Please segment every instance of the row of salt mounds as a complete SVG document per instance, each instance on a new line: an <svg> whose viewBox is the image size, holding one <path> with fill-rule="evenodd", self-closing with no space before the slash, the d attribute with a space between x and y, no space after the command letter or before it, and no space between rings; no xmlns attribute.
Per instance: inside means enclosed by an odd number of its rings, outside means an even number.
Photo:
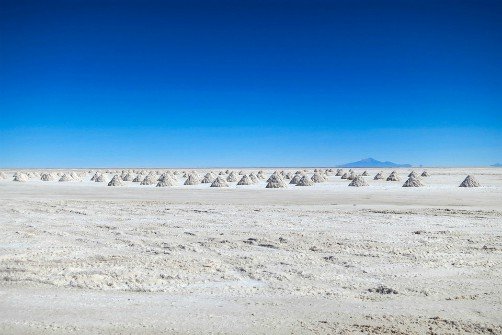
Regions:
<svg viewBox="0 0 502 335"><path fill-rule="evenodd" d="M401 180L399 176L397 175L396 171L394 171L387 177L386 181L399 181Z"/></svg>
<svg viewBox="0 0 502 335"><path fill-rule="evenodd" d="M459 186L460 187L480 187L480 183L478 182L474 176L470 175L469 174Z"/></svg>
<svg viewBox="0 0 502 335"><path fill-rule="evenodd" d="M302 176L298 182L297 181L296 186L313 186L315 183L315 181L313 181L313 178L309 178L306 176ZM300 175L296 175L292 180L298 176Z"/></svg>
<svg viewBox="0 0 502 335"><path fill-rule="evenodd" d="M380 180L384 179L384 176L382 172L378 172L380 173L377 173L373 179L376 180Z"/></svg>
<svg viewBox="0 0 502 335"><path fill-rule="evenodd" d="M117 175L115 175L107 185L110 186L123 186L125 185L122 179Z"/></svg>
<svg viewBox="0 0 502 335"><path fill-rule="evenodd" d="M219 176L211 183L210 187L227 187L229 186L227 182L222 178Z"/></svg>
<svg viewBox="0 0 502 335"><path fill-rule="evenodd" d="M242 177L237 184L238 185L240 186L245 185L250 185L254 184L253 180L247 175L243 175Z"/></svg>
<svg viewBox="0 0 502 335"><path fill-rule="evenodd" d="M367 182L366 182L362 176L356 176L351 182L348 186L356 187L369 186Z"/></svg>
<svg viewBox="0 0 502 335"><path fill-rule="evenodd" d="M424 185L420 180L418 177L410 176L405 182L402 186L403 187L423 187Z"/></svg>
<svg viewBox="0 0 502 335"><path fill-rule="evenodd" d="M279 174L274 173L274 174L271 175L267 181L266 189L267 188L286 188L287 186L282 178Z"/></svg>

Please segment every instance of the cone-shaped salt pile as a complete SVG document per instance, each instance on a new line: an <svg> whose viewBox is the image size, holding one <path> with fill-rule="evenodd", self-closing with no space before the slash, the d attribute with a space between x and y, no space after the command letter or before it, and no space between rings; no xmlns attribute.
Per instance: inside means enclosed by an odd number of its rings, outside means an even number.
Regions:
<svg viewBox="0 0 502 335"><path fill-rule="evenodd" d="M95 180L95 182L106 182L106 178L104 174L100 174Z"/></svg>
<svg viewBox="0 0 502 335"><path fill-rule="evenodd" d="M115 175L112 179L108 184L108 186L124 186L125 184L122 180L118 175Z"/></svg>
<svg viewBox="0 0 502 335"><path fill-rule="evenodd" d="M379 180L384 179L384 177L382 173L380 172L376 174L374 178L374 180Z"/></svg>
<svg viewBox="0 0 502 335"><path fill-rule="evenodd" d="M291 179L290 184L292 184L297 185L298 183L304 176L303 176L299 174L295 174L295 176Z"/></svg>
<svg viewBox="0 0 502 335"><path fill-rule="evenodd" d="M293 173L289 172L285 174L284 177L286 180L290 180L292 178L292 174Z"/></svg>
<svg viewBox="0 0 502 335"><path fill-rule="evenodd" d="M67 182L73 180L69 175L65 173L59 180L59 182Z"/></svg>
<svg viewBox="0 0 502 335"><path fill-rule="evenodd" d="M392 172L387 178L386 180L389 181L400 181L400 179L398 175L396 173Z"/></svg>
<svg viewBox="0 0 502 335"><path fill-rule="evenodd" d="M13 181L20 182L26 182L30 179L29 178L25 173L16 173L14 177Z"/></svg>
<svg viewBox="0 0 502 335"><path fill-rule="evenodd" d="M136 182L141 182L143 180L143 176L140 174L139 174L131 181Z"/></svg>
<svg viewBox="0 0 502 335"><path fill-rule="evenodd" d="M424 186L418 178L413 177L409 177L403 185L403 187L420 187Z"/></svg>
<svg viewBox="0 0 502 335"><path fill-rule="evenodd" d="M344 173L342 169L337 169L337 171L335 175L336 176L342 176Z"/></svg>
<svg viewBox="0 0 502 335"><path fill-rule="evenodd" d="M80 179L80 177L75 171L71 171L70 174L71 179L76 180L76 181Z"/></svg>
<svg viewBox="0 0 502 335"><path fill-rule="evenodd" d="M418 174L414 171L413 171L407 176L409 177L418 178Z"/></svg>
<svg viewBox="0 0 502 335"><path fill-rule="evenodd" d="M230 172L231 171L227 169L225 172L225 174L229 174Z"/></svg>
<svg viewBox="0 0 502 335"><path fill-rule="evenodd" d="M122 177L123 182L124 181L133 181L134 178L132 174L130 173L128 173L126 174Z"/></svg>
<svg viewBox="0 0 502 335"><path fill-rule="evenodd" d="M41 180L44 181L51 181L55 180L55 177L50 173L44 173L43 175L42 173Z"/></svg>
<svg viewBox="0 0 502 335"><path fill-rule="evenodd" d="M474 176L470 175L469 174L459 186L460 187L480 187L480 185L479 183Z"/></svg>
<svg viewBox="0 0 502 335"><path fill-rule="evenodd" d="M257 176L252 172L249 175L249 177L252 181L254 183L258 183L259 181Z"/></svg>
<svg viewBox="0 0 502 335"><path fill-rule="evenodd" d="M242 171L242 170L238 172L238 175L244 175L245 174L244 171Z"/></svg>
<svg viewBox="0 0 502 335"><path fill-rule="evenodd" d="M253 182L247 175L243 175L243 176L239 181L237 184L238 185L252 185L253 183Z"/></svg>
<svg viewBox="0 0 502 335"><path fill-rule="evenodd" d="M283 188L287 187L282 178L277 174L273 174L268 180L268 182L266 186L266 188Z"/></svg>
<svg viewBox="0 0 502 335"><path fill-rule="evenodd" d="M164 176L163 174L163 178L159 178L159 180L156 186L157 187L164 187L175 186L176 184L176 182L174 178L169 174L165 174Z"/></svg>
<svg viewBox="0 0 502 335"><path fill-rule="evenodd" d="M188 177L184 183L184 185L195 185L200 184L200 180L199 179L196 175L192 174L189 174Z"/></svg>
<svg viewBox="0 0 502 335"><path fill-rule="evenodd" d="M356 176L348 186L359 187L364 186L368 186L368 184L364 179L362 176Z"/></svg>
<svg viewBox="0 0 502 335"><path fill-rule="evenodd" d="M225 180L221 177L218 176L212 183L210 186L211 187L227 187L229 186Z"/></svg>
<svg viewBox="0 0 502 335"><path fill-rule="evenodd" d="M94 181L98 178L100 174L99 172L95 172L95 173L91 178L91 179L89 180Z"/></svg>
<svg viewBox="0 0 502 335"><path fill-rule="evenodd" d="M296 184L296 186L313 186L315 182L311 179L306 176L303 176Z"/></svg>
<svg viewBox="0 0 502 335"><path fill-rule="evenodd" d="M276 178L281 179L279 180L283 180L279 173L275 172L267 179L267 182L271 182L270 181L275 179Z"/></svg>
<svg viewBox="0 0 502 335"><path fill-rule="evenodd" d="M326 181L324 177L318 172L317 172L311 177L311 181L315 183L321 183ZM306 185L309 186L311 185Z"/></svg>
<svg viewBox="0 0 502 335"><path fill-rule="evenodd" d="M224 171L220 171L218 175L222 176L226 174L225 173Z"/></svg>
<svg viewBox="0 0 502 335"><path fill-rule="evenodd" d="M365 170L362 174L362 176L369 176L368 172L366 171Z"/></svg>
<svg viewBox="0 0 502 335"><path fill-rule="evenodd" d="M201 183L212 183L215 179L212 175L211 173L206 173L206 175L204 177L201 181Z"/></svg>
<svg viewBox="0 0 502 335"><path fill-rule="evenodd" d="M341 177L341 179L346 179L350 176L349 175L348 173L344 173Z"/></svg>
<svg viewBox="0 0 502 335"><path fill-rule="evenodd" d="M150 174L146 176L140 184L141 185L153 185L157 183L157 179L154 175Z"/></svg>
<svg viewBox="0 0 502 335"><path fill-rule="evenodd" d="M257 178L263 180L265 180L265 177L262 171L259 171L257 174Z"/></svg>
<svg viewBox="0 0 502 335"><path fill-rule="evenodd" d="M234 172L232 171L228 176L226 180L229 182L237 182L237 178Z"/></svg>
<svg viewBox="0 0 502 335"><path fill-rule="evenodd" d="M429 177L430 176L428 172L427 171L423 171L421 175L423 177Z"/></svg>
<svg viewBox="0 0 502 335"><path fill-rule="evenodd" d="M349 180L353 180L356 176L356 174L352 171L348 177L346 178Z"/></svg>

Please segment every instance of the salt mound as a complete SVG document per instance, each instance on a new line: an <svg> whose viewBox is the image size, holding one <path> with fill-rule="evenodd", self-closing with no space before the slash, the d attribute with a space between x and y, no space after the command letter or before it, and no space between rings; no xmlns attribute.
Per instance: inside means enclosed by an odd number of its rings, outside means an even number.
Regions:
<svg viewBox="0 0 502 335"><path fill-rule="evenodd" d="M362 176L369 176L369 173L366 171L365 170L362 174Z"/></svg>
<svg viewBox="0 0 502 335"><path fill-rule="evenodd" d="M317 172L311 177L311 181L315 183L321 183L326 181L326 179L318 172Z"/></svg>
<svg viewBox="0 0 502 335"><path fill-rule="evenodd" d="M310 180L307 176L303 176L296 184L296 186L313 186L315 182L311 179Z"/></svg>
<svg viewBox="0 0 502 335"><path fill-rule="evenodd" d="M128 173L126 174L122 177L123 182L124 181L133 181L134 178L132 174L130 173Z"/></svg>
<svg viewBox="0 0 502 335"><path fill-rule="evenodd" d="M297 185L298 183L304 176L299 174L295 174L295 176L291 179L290 184L292 184Z"/></svg>
<svg viewBox="0 0 502 335"><path fill-rule="evenodd" d="M480 185L479 183L474 176L470 175L469 174L459 186L460 187L480 187Z"/></svg>
<svg viewBox="0 0 502 335"><path fill-rule="evenodd" d="M66 174L63 174L59 180L59 182L69 182L69 181L73 180L70 175L69 175L65 173Z"/></svg>
<svg viewBox="0 0 502 335"><path fill-rule="evenodd" d="M175 179L174 176L169 173L163 173L158 180L156 187L161 187L174 186L177 184Z"/></svg>
<svg viewBox="0 0 502 335"><path fill-rule="evenodd" d="M237 182L237 178L234 172L232 171L228 176L226 180L229 182Z"/></svg>
<svg viewBox="0 0 502 335"><path fill-rule="evenodd" d="M202 180L201 183L211 183L216 179L211 173L207 173Z"/></svg>
<svg viewBox="0 0 502 335"><path fill-rule="evenodd" d="M430 175L427 171L423 171L421 175L423 177L429 177Z"/></svg>
<svg viewBox="0 0 502 335"><path fill-rule="evenodd" d="M407 176L409 177L418 178L418 174L414 171L413 171Z"/></svg>
<svg viewBox="0 0 502 335"><path fill-rule="evenodd" d="M363 176L356 176L348 186L358 187L365 186L369 186L367 182L361 177Z"/></svg>
<svg viewBox="0 0 502 335"><path fill-rule="evenodd" d="M108 186L124 186L125 184L122 180L118 175L115 175L112 179L108 184Z"/></svg>
<svg viewBox="0 0 502 335"><path fill-rule="evenodd" d="M387 179L385 180L390 181L399 181L401 180L397 174L393 172L387 177Z"/></svg>
<svg viewBox="0 0 502 335"><path fill-rule="evenodd" d="M356 174L352 171L348 177L347 178L348 180L352 180L356 178Z"/></svg>
<svg viewBox="0 0 502 335"><path fill-rule="evenodd" d="M268 180L268 184L267 182L266 188L286 188L287 186L284 182L282 178L277 174L272 174L270 178Z"/></svg>
<svg viewBox="0 0 502 335"><path fill-rule="evenodd" d="M221 177L217 177L212 183L210 186L211 187L227 187L229 186L226 181L222 178Z"/></svg>
<svg viewBox="0 0 502 335"><path fill-rule="evenodd" d="M287 181L288 180L292 179L293 176L291 172L289 172L285 174L284 177Z"/></svg>
<svg viewBox="0 0 502 335"><path fill-rule="evenodd" d="M376 174L374 178L374 180L379 180L384 179L384 177L382 173L380 172Z"/></svg>
<svg viewBox="0 0 502 335"><path fill-rule="evenodd" d="M239 181L237 184L238 185L252 185L253 183L253 182L250 177L246 176L248 175L243 175L243 176Z"/></svg>
<svg viewBox="0 0 502 335"><path fill-rule="evenodd" d="M4 172L0 171L0 180L4 179L8 178L7 177Z"/></svg>
<svg viewBox="0 0 502 335"><path fill-rule="evenodd" d="M341 177L341 179L346 179L350 176L349 175L348 173L344 173Z"/></svg>
<svg viewBox="0 0 502 335"><path fill-rule="evenodd" d="M23 173L16 173L14 177L13 181L20 182L27 182L29 179L28 175L27 175Z"/></svg>
<svg viewBox="0 0 502 335"><path fill-rule="evenodd" d="M337 169L337 171L335 175L336 176L342 176L344 173L342 169Z"/></svg>
<svg viewBox="0 0 502 335"><path fill-rule="evenodd" d="M198 176L197 176L193 174L189 174L188 177L184 183L184 185L195 185L200 184L200 180L199 180Z"/></svg>
<svg viewBox="0 0 502 335"><path fill-rule="evenodd" d="M96 181L96 180L100 175L100 173L99 172L95 172L95 174L91 177L90 181Z"/></svg>
<svg viewBox="0 0 502 335"><path fill-rule="evenodd" d="M424 186L421 181L417 178L413 177L409 177L403 185L402 187L420 187Z"/></svg>
<svg viewBox="0 0 502 335"><path fill-rule="evenodd" d="M262 171L259 171L257 174L257 178L263 180L265 180L266 179Z"/></svg>
<svg viewBox="0 0 502 335"><path fill-rule="evenodd" d="M243 170L242 170L238 172L238 175L244 175L245 174Z"/></svg>
<svg viewBox="0 0 502 335"><path fill-rule="evenodd" d="M40 179L43 181L54 181L55 179L55 177L50 173L46 173L42 174L42 175Z"/></svg>
<svg viewBox="0 0 502 335"><path fill-rule="evenodd" d="M249 175L249 177L252 181L254 183L258 183L259 181L257 176L252 172Z"/></svg>
<svg viewBox="0 0 502 335"><path fill-rule="evenodd" d="M131 181L136 182L142 182L143 178L144 177L140 174L139 174Z"/></svg>
<svg viewBox="0 0 502 335"><path fill-rule="evenodd" d="M106 182L106 178L104 174L101 174L93 181L98 182Z"/></svg>
<svg viewBox="0 0 502 335"><path fill-rule="evenodd" d="M157 178L152 174L148 174L143 180L140 184L141 185L152 185L157 183L158 178Z"/></svg>

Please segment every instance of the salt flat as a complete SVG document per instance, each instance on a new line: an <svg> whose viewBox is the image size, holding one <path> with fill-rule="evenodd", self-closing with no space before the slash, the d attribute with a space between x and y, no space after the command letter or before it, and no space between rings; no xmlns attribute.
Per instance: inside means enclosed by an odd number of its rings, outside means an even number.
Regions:
<svg viewBox="0 0 502 335"><path fill-rule="evenodd" d="M228 188L210 188L208 184L183 186L184 177L173 187L142 186L131 182L120 188L90 181L90 172L77 182L40 181L12 182L13 171L5 171L8 178L0 182L0 334L65 334L69 333L110 334L243 334L392 333L396 334L451 333L502 333L502 169L490 168L427 169L432 176L423 178L424 187L414 188L401 187L411 169L397 169L401 182L387 182L371 178L380 170L368 169L367 187L347 187L349 181L330 174L327 182L308 187L290 186L280 189L265 189L266 181L243 187L230 182ZM467 174L474 174L481 184L479 188L458 188ZM267 177L274 171L266 170Z"/></svg>

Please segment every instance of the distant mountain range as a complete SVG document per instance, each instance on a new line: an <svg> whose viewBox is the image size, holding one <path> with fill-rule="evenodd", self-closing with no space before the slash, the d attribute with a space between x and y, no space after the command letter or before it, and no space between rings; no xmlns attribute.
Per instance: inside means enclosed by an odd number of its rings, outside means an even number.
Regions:
<svg viewBox="0 0 502 335"><path fill-rule="evenodd" d="M492 167L502 167L502 164L500 163L496 163L492 165L490 166Z"/></svg>
<svg viewBox="0 0 502 335"><path fill-rule="evenodd" d="M360 168L364 167L373 168L378 168L399 167L411 167L411 165L409 164L400 164L387 161L384 162L376 160L372 158L366 158L368 159L363 159L359 161L345 164L341 165L339 165L339 167L350 168Z"/></svg>

